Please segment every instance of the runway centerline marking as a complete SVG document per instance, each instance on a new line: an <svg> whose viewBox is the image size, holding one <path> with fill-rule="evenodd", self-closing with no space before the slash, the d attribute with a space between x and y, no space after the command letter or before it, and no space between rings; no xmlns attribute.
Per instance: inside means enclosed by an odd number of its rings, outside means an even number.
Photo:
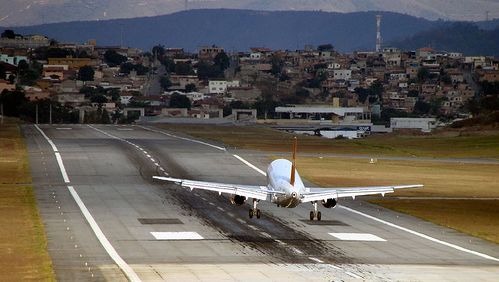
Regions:
<svg viewBox="0 0 499 282"><path fill-rule="evenodd" d="M152 129L142 126L137 126L139 127L146 130L153 132L159 133L170 137L188 141L204 145L223 151L227 151L225 150L227 149L219 146L213 145L209 143L194 139L183 137L182 137L169 133L159 130Z"/></svg>
<svg viewBox="0 0 499 282"><path fill-rule="evenodd" d="M127 277L131 281L141 281L137 274L135 272L120 256L111 244L104 234L91 214L84 204L79 196L73 186L67 186L70 193L80 209L80 210L89 224L92 230L108 254L123 272ZM57 148L50 138L36 125L35 126L42 135L51 146L53 150L55 155L61 172L66 183L71 183L64 167L63 161Z"/></svg>

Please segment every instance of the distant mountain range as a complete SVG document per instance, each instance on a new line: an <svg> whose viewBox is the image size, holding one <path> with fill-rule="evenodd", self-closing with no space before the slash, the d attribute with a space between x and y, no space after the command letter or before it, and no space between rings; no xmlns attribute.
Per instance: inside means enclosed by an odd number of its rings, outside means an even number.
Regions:
<svg viewBox="0 0 499 282"><path fill-rule="evenodd" d="M180 47L193 51L204 45L219 45L230 51L234 50L243 51L255 46L290 50L301 49L306 45L333 44L340 52L350 52L356 50L373 50L375 45L376 21L376 12L339 13L317 12L262 12L246 10L209 10L192 10L164 16L115 20L61 23L15 28L15 33L28 34L43 34L62 42L84 42L90 39L96 39L99 45L124 45L148 50L157 43L170 47ZM452 27L455 23L444 21L433 21L395 13L383 12L382 34L385 45L403 46L410 49L431 45L437 47L439 38L424 39L431 34L430 30ZM485 22L475 23L479 27L490 30L499 26L499 20ZM447 51L462 51L466 53L474 53L472 48L462 49L460 45L444 45ZM408 40L417 35L419 39ZM490 44L497 45L499 38L494 42ZM471 46L474 42L468 42Z"/></svg>
<svg viewBox="0 0 499 282"><path fill-rule="evenodd" d="M78 0L0 0L0 25L7 26L20 26L62 22L89 20L105 20L121 18L131 18L163 15L193 9L243 9L265 11L314 11L337 12L345 13L367 11L382 11L395 12L430 19L478 21L483 20L487 17L491 19L499 18L499 0L339 0L218 0Z"/></svg>

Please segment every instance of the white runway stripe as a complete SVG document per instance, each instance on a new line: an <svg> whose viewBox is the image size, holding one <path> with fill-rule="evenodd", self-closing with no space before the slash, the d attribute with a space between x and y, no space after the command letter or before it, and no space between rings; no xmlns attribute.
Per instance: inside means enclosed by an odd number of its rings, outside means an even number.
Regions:
<svg viewBox="0 0 499 282"><path fill-rule="evenodd" d="M154 237L157 240L200 240L204 239L203 237L196 232L150 232Z"/></svg>
<svg viewBox="0 0 499 282"><path fill-rule="evenodd" d="M375 235L366 233L327 233L330 235L338 239L348 241L377 241L382 242L386 241L386 240Z"/></svg>

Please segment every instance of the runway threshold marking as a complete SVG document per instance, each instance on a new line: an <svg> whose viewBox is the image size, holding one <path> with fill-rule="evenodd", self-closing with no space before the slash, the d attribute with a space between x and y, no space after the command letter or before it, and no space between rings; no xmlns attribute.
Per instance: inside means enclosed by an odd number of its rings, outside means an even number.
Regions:
<svg viewBox="0 0 499 282"><path fill-rule="evenodd" d="M327 233L330 235L340 240L349 241L370 241L385 242L386 240L375 235L366 233Z"/></svg>
<svg viewBox="0 0 499 282"><path fill-rule="evenodd" d="M344 206L339 206L339 207L351 212L373 220L382 223L386 225L406 232L414 235L428 240L463 252L478 256L482 258L494 261L499 262L499 258L493 257L489 255L468 249L460 246L437 239L427 235L395 224L378 218L361 212ZM232 155L251 168L263 175L266 176L266 173L238 155Z"/></svg>
<svg viewBox="0 0 499 282"><path fill-rule="evenodd" d="M204 239L203 237L196 232L150 232L152 236L153 236L158 240L200 240Z"/></svg>
<svg viewBox="0 0 499 282"><path fill-rule="evenodd" d="M124 261L111 244L104 234L91 214L81 199L76 191L73 186L67 186L70 193L80 209L80 210L89 224L92 230L108 254L123 272L127 277L130 281L137 282L141 280L132 268ZM50 138L36 125L35 126L37 129L47 141L51 145L55 155L62 175L66 183L71 183L64 167L63 161L57 148Z"/></svg>

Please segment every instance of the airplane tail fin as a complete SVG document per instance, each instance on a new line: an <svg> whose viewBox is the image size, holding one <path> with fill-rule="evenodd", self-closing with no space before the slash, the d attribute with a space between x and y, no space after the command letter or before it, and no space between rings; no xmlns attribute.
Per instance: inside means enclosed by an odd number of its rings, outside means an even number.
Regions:
<svg viewBox="0 0 499 282"><path fill-rule="evenodd" d="M296 159L297 143L297 137L294 137L293 139L292 152L292 163L290 179L290 183L293 187L295 183Z"/></svg>

